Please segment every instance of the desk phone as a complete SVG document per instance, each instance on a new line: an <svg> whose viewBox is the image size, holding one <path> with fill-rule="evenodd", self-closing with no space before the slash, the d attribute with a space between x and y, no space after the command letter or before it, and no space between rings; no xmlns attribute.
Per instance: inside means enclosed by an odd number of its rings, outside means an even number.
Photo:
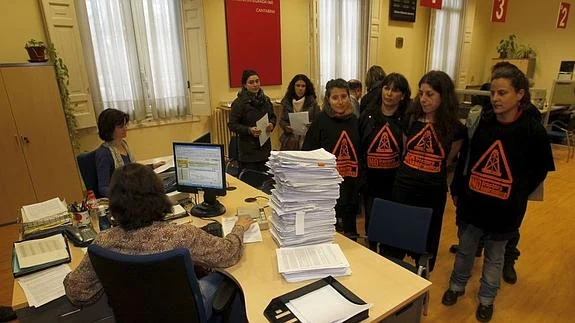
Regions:
<svg viewBox="0 0 575 323"><path fill-rule="evenodd" d="M260 229L261 230L265 230L269 228L269 225L263 208L255 207L238 207L237 212L237 216L244 215L248 215L253 219L258 222Z"/></svg>
<svg viewBox="0 0 575 323"><path fill-rule="evenodd" d="M65 231L66 236L74 245L78 247L85 247L92 243L95 238L97 234L95 230L90 226L74 227L76 226L66 226Z"/></svg>

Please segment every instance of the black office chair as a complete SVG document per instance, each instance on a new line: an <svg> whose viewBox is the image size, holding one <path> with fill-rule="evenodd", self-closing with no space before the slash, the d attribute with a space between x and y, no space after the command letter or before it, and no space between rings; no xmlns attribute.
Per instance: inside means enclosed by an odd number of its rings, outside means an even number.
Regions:
<svg viewBox="0 0 575 323"><path fill-rule="evenodd" d="M238 136L233 132L229 142L228 153L228 160L226 164L226 173L238 178L240 172L239 161L239 149Z"/></svg>
<svg viewBox="0 0 575 323"><path fill-rule="evenodd" d="M99 193L98 186L98 179L96 166L95 155L95 149L94 151L88 152L80 153L76 158L78 165L86 190L92 190L95 194L96 198L104 197Z"/></svg>
<svg viewBox="0 0 575 323"><path fill-rule="evenodd" d="M400 259L392 258L388 258L391 260L426 279L429 279L429 262L430 256L426 251L427 239L432 212L432 208L426 208L411 206L378 198L375 198L373 203L368 230L368 240L375 241L393 247L405 250L418 256L419 260L415 266ZM427 315L427 311L429 300L429 293L425 293L423 306L424 310L424 315Z"/></svg>
<svg viewBox="0 0 575 323"><path fill-rule="evenodd" d="M92 264L108 298L109 304L113 311L117 322L210 322L206 316L201 293L195 273L189 251L184 248L180 248L158 254L142 255L128 255L115 252L97 245L90 245L87 250ZM228 315L234 297L239 294L235 283L226 278L217 292L214 300L213 313L224 316Z"/></svg>
<svg viewBox="0 0 575 323"><path fill-rule="evenodd" d="M547 133L549 140L553 143L563 144L567 146L567 163L571 158L575 157L575 138L573 129L569 129L569 125L564 122L560 120L555 120L547 125Z"/></svg>
<svg viewBox="0 0 575 323"><path fill-rule="evenodd" d="M243 169L239 175L239 179L247 184L264 192L269 195L271 194L271 189L273 189L275 182L272 177L272 175L262 172L250 169Z"/></svg>

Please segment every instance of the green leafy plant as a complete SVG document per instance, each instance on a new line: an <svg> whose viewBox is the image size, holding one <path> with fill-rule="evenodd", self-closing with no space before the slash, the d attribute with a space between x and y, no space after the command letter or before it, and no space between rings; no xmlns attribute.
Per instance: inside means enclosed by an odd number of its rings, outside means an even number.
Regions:
<svg viewBox="0 0 575 323"><path fill-rule="evenodd" d="M497 51L499 54L499 58L504 59L514 59L535 58L536 54L535 50L528 45L523 45L518 43L516 34L512 34L506 39L501 39L497 47Z"/></svg>
<svg viewBox="0 0 575 323"><path fill-rule="evenodd" d="M69 72L67 67L63 60L59 57L53 44L49 43L47 50L49 58L53 62L55 69L57 82L59 87L60 97L62 104L70 138L74 149L79 152L80 146L77 136L77 121L74 112L75 106L70 101L68 85L69 85Z"/></svg>

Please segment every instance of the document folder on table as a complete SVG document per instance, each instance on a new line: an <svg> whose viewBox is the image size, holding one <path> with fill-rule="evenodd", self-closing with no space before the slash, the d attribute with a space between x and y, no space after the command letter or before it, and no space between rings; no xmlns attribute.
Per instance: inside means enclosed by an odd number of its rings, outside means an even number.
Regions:
<svg viewBox="0 0 575 323"><path fill-rule="evenodd" d="M50 259L46 259L46 261L36 265L30 266L23 268L19 261L16 249L16 245L22 243L27 243L32 242L36 240L38 241L43 239L35 239L23 241L15 242L14 244L12 258L12 271L14 277L19 277L62 264L65 263L69 263L71 260L71 256L67 240L63 236L62 234L57 234L62 237L65 245L65 255L57 257Z"/></svg>
<svg viewBox="0 0 575 323"><path fill-rule="evenodd" d="M270 302L264 311L264 316L271 322L302 322L302 320L288 308L290 301L293 301L301 297L317 291L327 286L331 287L345 299L349 304L367 307L343 321L351 323L359 322L368 318L369 316L369 305L345 287L332 276L327 276L327 277L275 298ZM317 303L315 308L319 310ZM326 310L330 311L334 308L328 309Z"/></svg>

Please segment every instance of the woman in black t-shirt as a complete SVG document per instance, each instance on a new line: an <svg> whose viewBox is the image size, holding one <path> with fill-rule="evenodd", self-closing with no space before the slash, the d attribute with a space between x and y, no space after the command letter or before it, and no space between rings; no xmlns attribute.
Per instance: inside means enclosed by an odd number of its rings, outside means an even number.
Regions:
<svg viewBox="0 0 575 323"><path fill-rule="evenodd" d="M419 93L406 113L405 119L407 123L404 139L404 149L405 153L403 161L396 174L393 196L393 200L400 203L422 207L430 207L433 211L427 239L427 252L432 255L429 271L433 270L437 256L443 216L447 194L447 166L460 149L464 139L467 135L465 126L457 118L458 101L455 94L454 85L450 77L442 71L430 71L422 77L419 83ZM389 248L392 256L401 258L405 255L404 251Z"/></svg>
<svg viewBox="0 0 575 323"><path fill-rule="evenodd" d="M359 129L361 142L360 147L360 152L363 170L362 175L364 183L362 192L364 197L365 219L365 231L368 232L370 214L374 198L380 198L388 200L392 200L392 190L396 172L400 165L403 152L404 114L411 101L411 92L408 81L403 75L396 73L391 73L384 78L380 86L381 96L369 106L359 118ZM377 245L370 241L370 249L375 250Z"/></svg>

